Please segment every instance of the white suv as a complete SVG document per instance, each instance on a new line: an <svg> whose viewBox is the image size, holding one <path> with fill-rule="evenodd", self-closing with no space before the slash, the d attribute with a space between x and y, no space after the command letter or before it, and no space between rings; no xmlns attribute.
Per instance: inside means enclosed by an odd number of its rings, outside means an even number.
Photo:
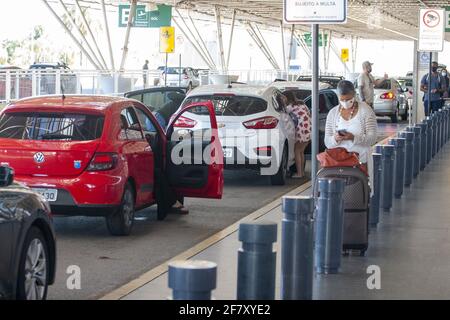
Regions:
<svg viewBox="0 0 450 320"><path fill-rule="evenodd" d="M288 169L294 162L295 126L289 115L284 111L284 106L279 104L281 92L274 87L254 86L235 84L231 85L212 85L202 86L191 91L183 102L183 106L193 103L207 101L212 101L214 105L219 129L219 136L223 147L225 168L247 168L260 170L262 175L270 175L272 185L284 185ZM192 132L207 130L206 125L209 121L208 113L201 107L187 112L183 118L177 120L175 127Z"/></svg>

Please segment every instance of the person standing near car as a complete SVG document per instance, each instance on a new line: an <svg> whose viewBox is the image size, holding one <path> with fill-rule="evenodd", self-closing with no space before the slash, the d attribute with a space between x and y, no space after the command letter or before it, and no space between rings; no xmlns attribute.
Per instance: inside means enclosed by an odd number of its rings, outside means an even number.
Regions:
<svg viewBox="0 0 450 320"><path fill-rule="evenodd" d="M149 69L148 65L149 61L147 60L145 60L145 65L144 63L142 70L143 68L143 83L145 89L147 86L147 74Z"/></svg>
<svg viewBox="0 0 450 320"><path fill-rule="evenodd" d="M420 90L425 93L423 99L424 103L425 115L429 116L430 112L437 112L442 104L441 94L443 94L445 90L445 80L438 72L438 63L433 61L432 66L432 70L431 77L429 73L428 73L423 76L421 83ZM430 96L428 93L428 89L430 86L431 92ZM429 109L431 106L431 110Z"/></svg>
<svg viewBox="0 0 450 320"><path fill-rule="evenodd" d="M304 167L305 163L305 157L304 153L306 148L311 140L311 128L312 128L310 111L303 101L297 99L293 91L288 91L283 94L282 98L284 101L286 106L286 110L291 116L291 117L295 118L294 122L296 122L296 135L294 149L295 157L295 161L297 172L292 178L301 178L305 177Z"/></svg>
<svg viewBox="0 0 450 320"><path fill-rule="evenodd" d="M375 79L371 73L372 71L372 67L373 63L368 62L370 61L365 61L362 65L363 71L358 78L358 87L360 100L368 105L373 108L374 98L374 87L380 84L383 80L388 79L387 73L384 75L384 79L375 80Z"/></svg>

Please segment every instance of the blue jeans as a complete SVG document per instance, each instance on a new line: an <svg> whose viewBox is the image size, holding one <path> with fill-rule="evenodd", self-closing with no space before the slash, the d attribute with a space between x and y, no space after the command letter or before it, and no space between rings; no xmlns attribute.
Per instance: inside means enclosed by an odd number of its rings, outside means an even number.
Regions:
<svg viewBox="0 0 450 320"><path fill-rule="evenodd" d="M434 100L436 101L431 101L431 112L437 112L442 106L442 100ZM429 105L428 107L428 102L426 99L424 102L425 116L429 116L430 114Z"/></svg>

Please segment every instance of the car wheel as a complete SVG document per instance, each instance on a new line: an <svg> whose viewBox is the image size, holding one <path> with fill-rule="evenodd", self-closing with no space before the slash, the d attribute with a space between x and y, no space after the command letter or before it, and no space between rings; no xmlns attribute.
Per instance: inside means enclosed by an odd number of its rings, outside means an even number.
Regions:
<svg viewBox="0 0 450 320"><path fill-rule="evenodd" d="M130 234L133 226L135 209L135 202L133 190L130 184L131 183L127 183L124 192L120 206L116 211L110 214L106 217L107 227L111 235L118 236L126 236Z"/></svg>
<svg viewBox="0 0 450 320"><path fill-rule="evenodd" d="M392 116L391 114L391 122L394 123L398 123L398 105L396 111Z"/></svg>
<svg viewBox="0 0 450 320"><path fill-rule="evenodd" d="M49 258L48 243L39 228L35 227L31 227L27 234L22 250L19 267L17 294L17 298L20 300L45 300L47 295L48 288L49 268Z"/></svg>
<svg viewBox="0 0 450 320"><path fill-rule="evenodd" d="M405 113L401 116L403 117L401 117L403 121L404 121L408 120L409 108L409 106L406 106L405 111Z"/></svg>
<svg viewBox="0 0 450 320"><path fill-rule="evenodd" d="M274 185L285 185L286 181L287 172L288 168L287 169L288 161L288 151L286 146L284 146L281 161L280 167L275 175L271 176L271 184Z"/></svg>

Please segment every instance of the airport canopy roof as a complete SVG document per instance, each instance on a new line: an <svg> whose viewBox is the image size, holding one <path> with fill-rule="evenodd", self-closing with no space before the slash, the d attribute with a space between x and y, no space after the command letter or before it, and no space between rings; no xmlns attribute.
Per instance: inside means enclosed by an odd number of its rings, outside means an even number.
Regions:
<svg viewBox="0 0 450 320"><path fill-rule="evenodd" d="M419 8L442 8L450 5L449 0L436 0L430 1L422 0L349 0L348 22L344 24L325 25L321 26L322 30L332 30L335 37L349 37L354 36L369 39L400 40L414 40L418 38L419 18ZM203 19L214 19L216 5L219 9L224 23L228 23L236 9L236 18L242 22L248 21L259 23L266 28L279 28L282 17L283 0L174 0L170 1L164 0L139 0L138 4L154 3L171 5L181 9L188 10L196 15L194 18ZM102 0L83 0L79 2L86 6L99 4ZM126 3L122 0L105 0L106 4L115 6ZM306 25L296 25L297 30L309 31L310 27ZM450 42L450 32L446 36L446 40ZM65 0L69 2L76 0Z"/></svg>

